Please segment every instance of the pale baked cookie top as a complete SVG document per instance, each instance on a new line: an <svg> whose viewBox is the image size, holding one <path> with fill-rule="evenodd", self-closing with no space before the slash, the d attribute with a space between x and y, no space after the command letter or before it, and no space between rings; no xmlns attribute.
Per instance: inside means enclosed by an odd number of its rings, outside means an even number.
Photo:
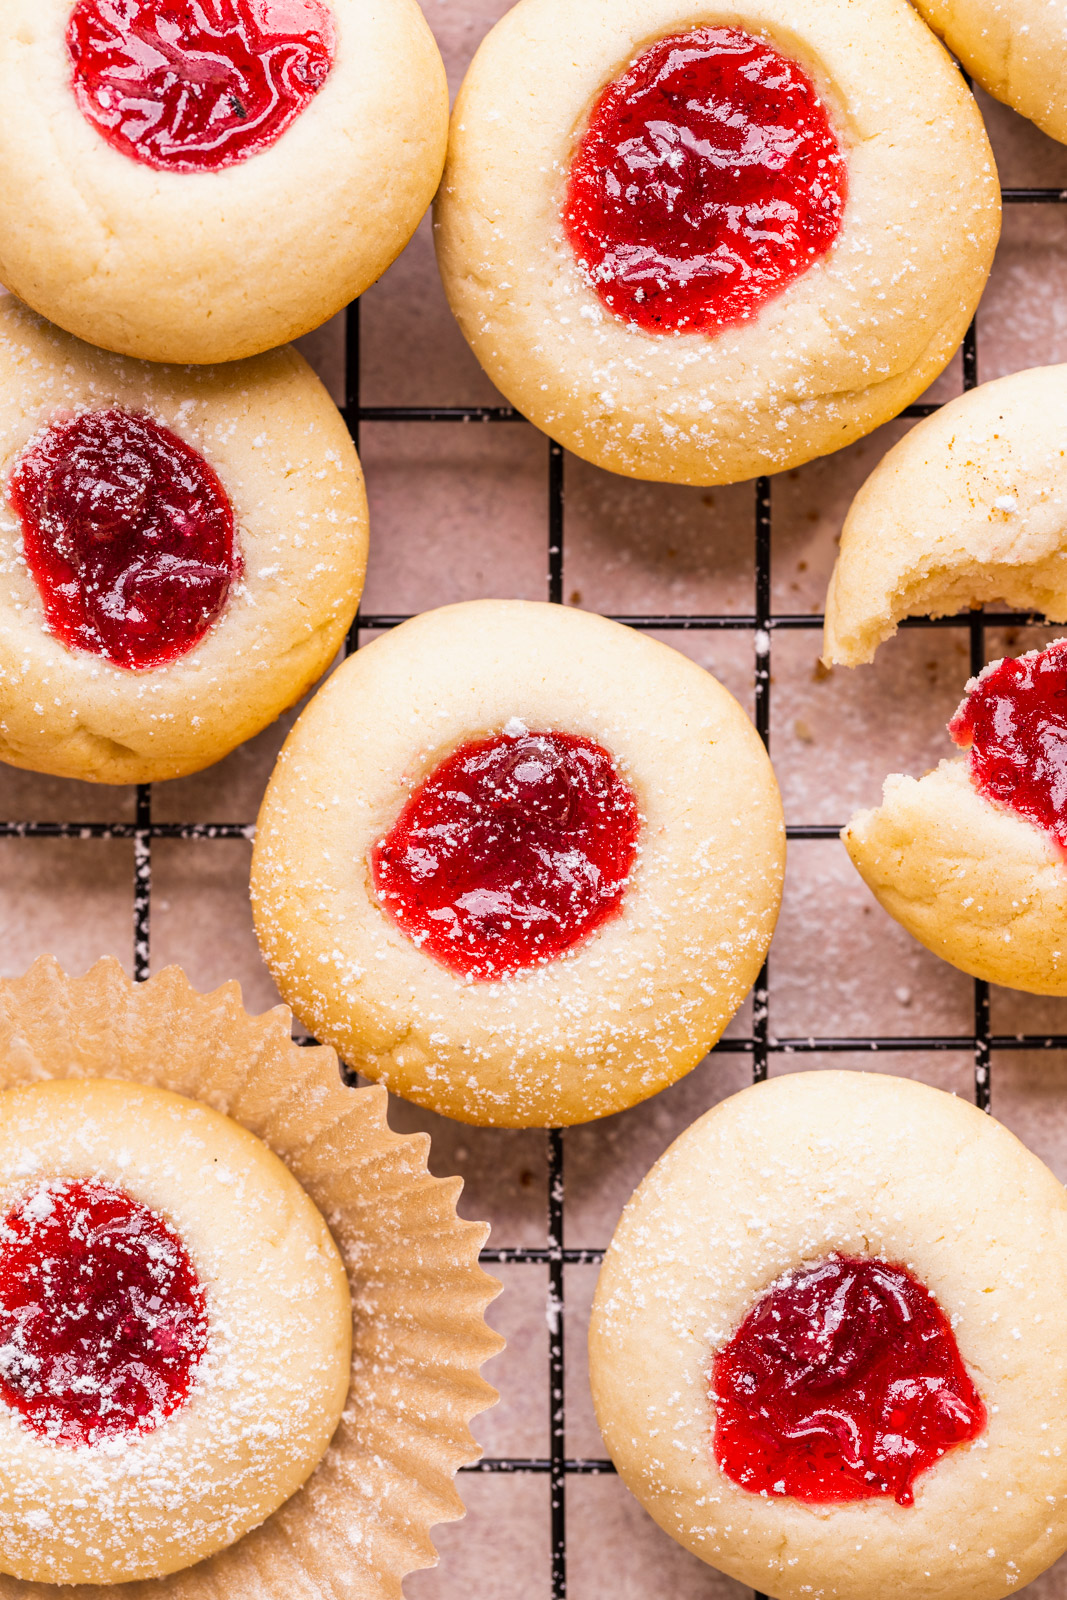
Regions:
<svg viewBox="0 0 1067 1600"><path fill-rule="evenodd" d="M305 1024L352 1065L406 1097L469 1122L533 1127L587 1121L644 1099L692 1068L718 1038L759 971L777 916L784 865L784 830L777 786L762 743L739 705L712 677L673 649L605 619L559 606L519 601L478 601L432 611L403 624L344 662L306 710L284 747L259 815L251 892L258 938L279 987ZM636 855L610 912L552 958L494 975L449 965L402 926L374 874L374 859L410 798L444 761L469 746L555 733L599 746L637 806Z"/></svg>
<svg viewBox="0 0 1067 1600"><path fill-rule="evenodd" d="M201 370L148 365L99 351L63 333L8 296L0 298L0 761L66 776L121 784L173 777L205 767L263 728L316 681L339 647L359 601L367 550L366 502L359 462L341 415L302 357L289 347L240 364ZM11 477L57 426L115 411L162 428L202 458L232 510L236 571L209 629L189 648L158 666L134 671L103 653L67 643L48 627L43 593L28 566L24 527L12 501ZM92 471L77 492L92 493Z"/></svg>
<svg viewBox="0 0 1067 1600"><path fill-rule="evenodd" d="M101 1079L46 1082L4 1092L0 1120L0 1319L5 1335L0 1393L0 1568L26 1580L48 1583L115 1582L162 1575L199 1561L256 1526L302 1484L319 1461L339 1420L349 1385L352 1312L345 1270L322 1217L279 1159L252 1135L205 1105L159 1089ZM37 1392L25 1368L46 1355L49 1337L64 1337L62 1317L18 1319L12 1261L72 1193L63 1216L90 1237L98 1275L121 1271L124 1251L133 1288L126 1314L165 1341L181 1300L170 1303L167 1272L158 1275L162 1309L136 1287L154 1259L170 1250L184 1251L204 1329L187 1377L187 1393L162 1416L136 1422L124 1407L124 1386L111 1397L120 1420L84 1404L125 1337L120 1320L99 1331L104 1347L70 1352L76 1376L70 1398L99 1420L96 1430L60 1429L67 1391L53 1385L51 1409L20 1411L10 1397ZM108 1199L132 1200L108 1236ZM153 1235L143 1249L137 1239L146 1213L157 1218Z"/></svg>
<svg viewBox="0 0 1067 1600"><path fill-rule="evenodd" d="M902 1592L928 1600L1001 1600L1049 1566L1067 1546L1067 1463L1056 1443L1067 1424L1067 1250L1067 1198L1054 1176L1006 1130L973 1106L913 1081L859 1072L817 1071L772 1079L723 1102L690 1127L651 1170L624 1212L598 1282L590 1333L591 1376L598 1420L622 1478L662 1527L694 1553L741 1582L785 1600L842 1595L868 1600ZM988 1415L979 1436L950 1450L915 1480L912 1506L885 1497L814 1505L776 1492L749 1493L719 1468L714 1444L715 1412L709 1393L712 1362L777 1279L836 1256L896 1263L931 1293L950 1324L960 1355Z"/></svg>
<svg viewBox="0 0 1067 1600"><path fill-rule="evenodd" d="M489 34L471 66L453 113L448 163L435 210L438 257L450 303L480 362L508 398L552 437L596 464L635 477L702 484L729 482L789 467L845 445L901 410L933 380L961 340L985 283L999 231L1000 200L994 162L977 108L954 65L905 0L882 0L858 8L844 0L807 0L784 9L778 0L755 0L730 16L730 26L779 51L813 86L847 166L847 196L840 228L829 249L750 316L715 332L651 333L610 308L577 257L563 220L572 165L598 100L658 40L724 24L720 13L667 0L521 0ZM676 131L640 157L660 164L668 187L688 135Z"/></svg>
<svg viewBox="0 0 1067 1600"><path fill-rule="evenodd" d="M446 144L448 101L443 63L416 0L231 0L209 6L170 6L163 0L77 0L5 0L0 27L0 281L58 324L94 344L149 360L210 363L255 355L318 327L379 277L409 241L439 182ZM160 164L165 124L179 156L209 144L221 127L256 121L269 104L269 78L303 71L289 121L232 153L239 159L189 170L181 160ZM272 23L304 48L274 52ZM127 95L127 115L115 115L115 98ZM173 70L145 70L165 55Z"/></svg>

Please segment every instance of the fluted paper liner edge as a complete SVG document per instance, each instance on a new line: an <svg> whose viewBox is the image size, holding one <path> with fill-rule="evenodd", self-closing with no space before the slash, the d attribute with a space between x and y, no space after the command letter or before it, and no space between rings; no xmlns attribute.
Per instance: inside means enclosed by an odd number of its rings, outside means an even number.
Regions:
<svg viewBox="0 0 1067 1600"><path fill-rule="evenodd" d="M296 1045L287 1007L249 1016L236 981L203 996L176 966L136 985L113 957L99 960L83 978L70 978L52 957L42 957L19 979L0 981L0 1089L53 1078L104 1077L155 1085L205 1102L259 1136L287 1165L325 1216L348 1269L354 1309L352 1378L345 1413L326 1455L305 1486L265 1522L228 1549L171 1577L111 1586L33 1584L0 1574L0 1600L332 1600L395 1600L407 1573L436 1563L430 1527L465 1514L453 1474L480 1455L468 1422L498 1399L478 1369L504 1342L485 1325L484 1311L500 1287L477 1263L488 1225L460 1220L455 1211L462 1180L434 1178L427 1169L428 1135L398 1135L387 1126L385 1089L345 1087L332 1048Z"/></svg>

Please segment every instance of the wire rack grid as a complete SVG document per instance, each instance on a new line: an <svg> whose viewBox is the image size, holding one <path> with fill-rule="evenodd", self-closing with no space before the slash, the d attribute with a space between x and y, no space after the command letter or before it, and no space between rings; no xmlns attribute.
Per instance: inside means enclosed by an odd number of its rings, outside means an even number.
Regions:
<svg viewBox="0 0 1067 1600"><path fill-rule="evenodd" d="M546 1243L541 1247L490 1246L481 1253L485 1264L532 1264L548 1270L549 1451L545 1457L484 1457L467 1472L544 1475L550 1483L550 1593L553 1600L567 1600L567 1482L572 1476L614 1473L610 1459L569 1457L566 1451L563 1318L565 1266L599 1264L604 1248L568 1249L565 1243L565 1130L551 1129L546 1138L547 1194ZM985 1111L991 1109L991 1056L999 1049L1036 1051L1067 1048L1067 1035L992 1035L988 983L974 979L972 1034L839 1037L780 1037L771 1032L768 998L768 969L766 963L755 984L751 1035L721 1039L716 1052L748 1055L754 1082L765 1080L771 1055L897 1051L968 1051L973 1059L974 1102ZM252 840L254 823L154 822L151 785L139 785L133 822L0 821L0 838L131 840L133 845L133 976L140 982L149 977L153 840ZM753 484L754 591L752 611L746 614L651 614L615 616L613 620L641 630L740 630L754 633L754 720L760 736L769 746L772 640L782 630L821 630L822 615L771 612L772 478L760 477ZM362 423L530 424L510 406L364 406L360 397L360 305L355 301L346 312L345 418L357 448ZM548 439L546 483L547 599L564 603L565 451ZM904 627L961 629L968 632L971 674L985 666L985 627L1038 623L1044 619L1024 613L974 611L962 617L908 619ZM1006 205L1067 205L1067 189L1014 187L1001 190ZM389 629L408 619L404 615L359 613L349 632L344 653L358 649L361 631ZM978 384L978 317L966 333L962 349L964 389ZM799 824L786 828L789 840L836 838L839 824ZM920 402L902 412L908 419L931 415L939 406Z"/></svg>

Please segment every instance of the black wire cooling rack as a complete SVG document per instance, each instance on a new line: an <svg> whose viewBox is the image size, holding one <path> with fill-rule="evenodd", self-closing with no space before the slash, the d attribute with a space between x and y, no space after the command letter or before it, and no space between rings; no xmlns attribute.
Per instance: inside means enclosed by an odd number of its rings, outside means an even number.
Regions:
<svg viewBox="0 0 1067 1600"><path fill-rule="evenodd" d="M569 1476L614 1473L611 1460L567 1457L566 1448L563 1311L565 1266L599 1264L604 1249L568 1249L565 1244L564 1131L556 1129L547 1132L547 1227L544 1247L492 1246L481 1253L485 1264L532 1264L548 1269L549 1454L543 1458L485 1457L467 1472L544 1475L550 1479L550 1600L567 1600L566 1490ZM838 1053L893 1051L969 1051L973 1056L975 1102L983 1111L991 1108L991 1054L998 1049L1031 1050L1067 1049L1067 1035L991 1035L988 984L974 980L974 1025L972 1034L839 1038L774 1036L770 1030L767 965L755 983L751 1036L722 1039L715 1051L750 1056L753 1081L765 1080L771 1054ZM622 615L612 619L643 631L740 630L754 633L754 721L761 738L769 744L772 639L777 631L822 629L822 615L771 613L772 478L760 477L754 484L754 594L751 614L705 614ZM137 786L134 823L0 821L0 837L132 840L134 851L133 916L133 974L141 982L149 976L153 840L252 839L254 823L153 822L151 785ZM356 301L346 313L345 418L358 449L361 423L529 423L512 407L363 406L360 391L360 309ZM563 603L565 451L547 440L547 599ZM907 619L904 627L962 629L969 634L971 674L985 666L985 627L1039 623L1045 619L1029 614L975 610L963 617ZM1003 188L1005 205L1066 204L1067 189ZM346 653L358 648L360 631L389 629L408 619L403 615L358 614L347 637ZM963 386L969 390L978 384L977 316L963 341ZM841 826L800 824L787 827L788 839L836 838ZM912 419L932 414L939 406L917 403L901 413Z"/></svg>

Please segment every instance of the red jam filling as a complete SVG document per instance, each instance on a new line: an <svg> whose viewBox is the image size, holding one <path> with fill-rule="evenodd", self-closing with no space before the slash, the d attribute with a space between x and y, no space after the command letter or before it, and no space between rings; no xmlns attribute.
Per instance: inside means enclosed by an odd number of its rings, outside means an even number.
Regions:
<svg viewBox="0 0 1067 1600"><path fill-rule="evenodd" d="M208 1339L204 1292L180 1239L160 1217L120 1189L100 1182L71 1180L39 1184L0 1222L0 1394L38 1436L69 1447L91 1445L104 1439L152 1430L185 1402Z"/></svg>
<svg viewBox="0 0 1067 1600"><path fill-rule="evenodd" d="M148 416L108 409L51 425L22 453L10 478L9 495L22 524L25 558L43 601L48 629L68 646L95 653L124 668L147 669L178 659L199 642L217 619L241 570L231 505L215 472L197 451Z"/></svg>
<svg viewBox="0 0 1067 1600"><path fill-rule="evenodd" d="M847 167L824 106L806 72L761 39L732 27L705 27L659 40L602 93L571 168L564 219L573 249L605 307L618 316L649 331L713 331L752 317L765 302L791 284L831 247L841 227L847 191Z"/></svg>
<svg viewBox="0 0 1067 1600"><path fill-rule="evenodd" d="M635 798L604 749L587 738L565 733L531 733L523 729L463 745L437 767L410 798L389 833L375 845L371 857L372 876L383 907L415 944L458 974L475 979L496 979L552 960L590 934L618 909L636 855L639 821Z"/></svg>
<svg viewBox="0 0 1067 1600"><path fill-rule="evenodd" d="M970 774L979 791L991 800L1005 804L1050 834L1062 850L1067 850L1067 640L1059 640L1045 649L991 664L979 675L950 723L949 732L958 745L970 749Z"/></svg>
<svg viewBox="0 0 1067 1600"><path fill-rule="evenodd" d="M891 1496L902 1506L913 1504L913 1481L951 1448L979 1436L986 1423L986 1410L963 1364L952 1330L932 1294L903 1268L876 1260L833 1257L814 1267L786 1274L763 1296L713 1362L712 1387L716 1413L713 1453L723 1473L746 1490L819 1504Z"/></svg>
<svg viewBox="0 0 1067 1600"><path fill-rule="evenodd" d="M335 33L330 9L320 0L77 0L66 30L73 89L79 109L107 142L127 156L160 170L187 172L216 170L250 158L274 143L323 87L335 57Z"/></svg>

